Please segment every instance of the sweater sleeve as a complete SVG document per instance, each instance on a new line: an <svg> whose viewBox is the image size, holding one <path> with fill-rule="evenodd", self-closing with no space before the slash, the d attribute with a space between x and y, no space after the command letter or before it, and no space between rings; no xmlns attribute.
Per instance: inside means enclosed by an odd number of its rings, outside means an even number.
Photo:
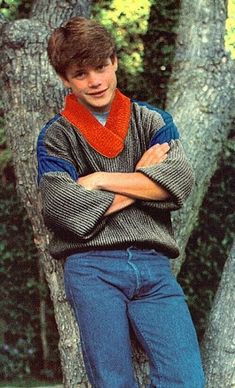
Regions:
<svg viewBox="0 0 235 388"><path fill-rule="evenodd" d="M194 177L192 169L187 159L180 140L178 131L174 123L170 114L164 112L164 121L165 125L160 129L154 133L150 141L149 148L155 144L161 144L166 142L171 146L166 160L160 163L151 166L138 168L136 171L138 171L144 174L152 180L166 189L171 195L170 199L163 201L142 201L141 205L143 206L152 207L160 209L176 210L181 207L191 192L194 182Z"/></svg>
<svg viewBox="0 0 235 388"><path fill-rule="evenodd" d="M73 234L75 238L81 241L85 241L91 238L99 232L104 226L106 221L104 215L106 211L110 206L114 198L114 193L97 190L89 190L80 185L76 182L78 178L78 173L69 150L69 143L65 136L56 137L56 131L47 133L44 129L39 136L37 146L38 168L38 176L39 188L42 198L42 212L46 225L54 232L68 234Z"/></svg>

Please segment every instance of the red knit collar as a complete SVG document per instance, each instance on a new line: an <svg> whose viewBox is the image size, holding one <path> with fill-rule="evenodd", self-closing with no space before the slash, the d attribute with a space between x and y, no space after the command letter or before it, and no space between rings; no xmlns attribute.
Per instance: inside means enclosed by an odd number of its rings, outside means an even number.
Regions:
<svg viewBox="0 0 235 388"><path fill-rule="evenodd" d="M117 89L116 90L110 112L105 126L99 123L99 122L85 106L78 102L77 98L72 94L67 95L65 99L65 108L60 114L76 127L77 131L82 133L87 142L98 152L104 156L111 158L115 157L123 150L125 139L127 135L129 126L131 111L131 103L129 98L125 96Z"/></svg>

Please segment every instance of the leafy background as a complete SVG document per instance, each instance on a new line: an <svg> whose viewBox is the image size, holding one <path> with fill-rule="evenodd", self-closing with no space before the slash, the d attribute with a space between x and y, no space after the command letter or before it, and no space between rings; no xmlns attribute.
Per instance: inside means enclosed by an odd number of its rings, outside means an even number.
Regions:
<svg viewBox="0 0 235 388"><path fill-rule="evenodd" d="M0 321L0 378L4 380L32 378L45 379L53 381L61 378L59 356L57 348L58 336L53 316L53 310L46 284L40 280L38 262L30 223L16 193L14 170L12 165L11 152L7 146L4 129L2 105L0 100L0 176L1 182L0 193L1 197L0 256L0 290L1 294L0 305L1 316ZM110 31L115 30L119 62L119 85L123 91L133 97L150 102L164 109L167 90L167 82L171 73L171 63L173 59L180 0L150 1L115 0L111 1L102 0L93 2L92 13L94 18L102 22ZM187 259L178 278L185 291L200 340L205 329L207 315L212 305L214 294L217 289L224 263L232 244L235 219L233 212L235 202L233 182L235 155L234 130L224 144L223 154L199 214L197 226L192 235L187 247ZM9 0L0 2L1 13L10 20L28 17L33 1ZM230 0L228 8L227 30L225 38L226 49L235 57L235 0ZM46 303L46 322L49 356L47 362L43 361L40 333L40 299Z"/></svg>

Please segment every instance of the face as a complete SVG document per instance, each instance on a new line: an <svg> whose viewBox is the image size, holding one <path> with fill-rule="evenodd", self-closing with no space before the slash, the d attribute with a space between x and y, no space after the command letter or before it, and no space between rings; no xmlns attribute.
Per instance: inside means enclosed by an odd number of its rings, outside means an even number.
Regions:
<svg viewBox="0 0 235 388"><path fill-rule="evenodd" d="M109 58L104 61L102 65L95 67L80 68L76 66L71 67L66 73L67 79L62 79L65 86L72 89L73 94L77 97L78 101L91 111L105 112L109 111L111 106L117 84L116 72L117 70L117 59L115 56L114 62Z"/></svg>

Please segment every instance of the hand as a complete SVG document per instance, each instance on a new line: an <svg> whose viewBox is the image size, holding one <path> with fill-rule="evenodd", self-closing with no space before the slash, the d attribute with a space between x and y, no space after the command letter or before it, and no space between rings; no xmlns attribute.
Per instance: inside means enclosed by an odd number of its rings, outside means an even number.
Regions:
<svg viewBox="0 0 235 388"><path fill-rule="evenodd" d="M136 169L142 167L146 167L163 162L167 158L167 154L170 149L168 143L164 143L162 144L157 144L148 149L142 156L136 166Z"/></svg>
<svg viewBox="0 0 235 388"><path fill-rule="evenodd" d="M102 172L95 172L88 175L84 176L78 178L77 183L89 190L95 189L99 189L100 183L102 176Z"/></svg>

